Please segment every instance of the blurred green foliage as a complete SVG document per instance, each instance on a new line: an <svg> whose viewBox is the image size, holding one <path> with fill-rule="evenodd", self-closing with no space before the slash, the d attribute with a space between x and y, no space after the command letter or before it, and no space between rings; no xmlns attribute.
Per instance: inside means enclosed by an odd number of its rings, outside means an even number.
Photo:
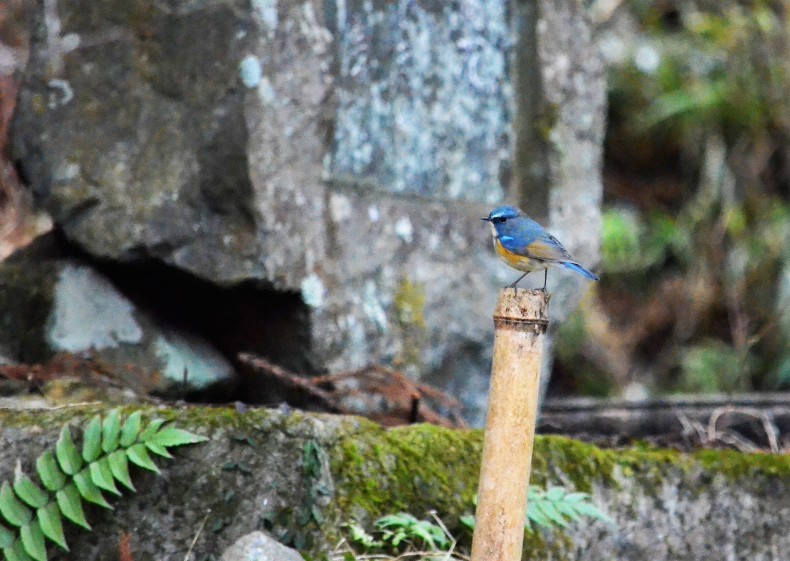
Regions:
<svg viewBox="0 0 790 561"><path fill-rule="evenodd" d="M716 127L737 136L762 133L784 119L788 67L782 57L786 54L786 7L782 1L757 0L738 2L724 0L720 2L698 2L634 1L625 3L639 23L645 47L655 50L659 61L655 68L640 65L638 56L627 59L610 73L612 99L626 111L635 113L632 123L639 130L655 132L657 126L666 127L676 134L689 134L694 129Z"/></svg>
<svg viewBox="0 0 790 561"><path fill-rule="evenodd" d="M602 232L602 268L609 273L623 273L645 271L657 266L661 266L672 254L679 254L689 247L690 241L678 227L677 221L671 216L665 213L655 212L645 216L635 212L629 212L614 208L606 208L603 215Z"/></svg>
<svg viewBox="0 0 790 561"><path fill-rule="evenodd" d="M723 392L790 389L790 112L790 5L780 0L702 1L632 0L621 3L609 27L598 31L615 39L617 56L609 57L609 119L605 157L605 206L602 234L602 280L588 306L584 306L559 330L556 372L576 379L555 386L589 394L621 393L634 382L653 392ZM593 389L590 380L600 380Z"/></svg>
<svg viewBox="0 0 790 561"><path fill-rule="evenodd" d="M683 350L681 361L682 374L678 384L678 389L685 392L710 393L725 391L730 392L742 391L749 389L747 383L749 355L743 355L730 345L718 340L708 340L696 345L689 346Z"/></svg>

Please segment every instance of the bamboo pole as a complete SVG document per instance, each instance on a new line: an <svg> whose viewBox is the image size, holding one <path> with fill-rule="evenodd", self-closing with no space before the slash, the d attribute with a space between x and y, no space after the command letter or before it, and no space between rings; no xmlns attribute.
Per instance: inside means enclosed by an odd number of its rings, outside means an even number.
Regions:
<svg viewBox="0 0 790 561"><path fill-rule="evenodd" d="M521 560L529 478L537 413L544 334L548 324L548 294L541 290L508 289L500 291L494 315L495 333L488 411L486 422L471 559L473 561L516 561Z"/></svg>

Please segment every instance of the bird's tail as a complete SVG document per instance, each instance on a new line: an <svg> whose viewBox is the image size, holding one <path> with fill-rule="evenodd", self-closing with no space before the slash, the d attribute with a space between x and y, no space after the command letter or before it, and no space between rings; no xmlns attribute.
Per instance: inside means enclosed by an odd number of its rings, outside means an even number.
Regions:
<svg viewBox="0 0 790 561"><path fill-rule="evenodd" d="M598 281L599 277L593 273L583 267L577 263L568 261L562 263L563 266L576 272L591 280Z"/></svg>

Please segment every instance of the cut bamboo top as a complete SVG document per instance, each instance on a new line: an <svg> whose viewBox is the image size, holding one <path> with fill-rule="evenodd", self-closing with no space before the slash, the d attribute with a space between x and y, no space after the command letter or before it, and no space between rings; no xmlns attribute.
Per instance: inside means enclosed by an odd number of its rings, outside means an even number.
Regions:
<svg viewBox="0 0 790 561"><path fill-rule="evenodd" d="M533 290L504 288L500 290L494 314L494 323L497 328L534 329L536 333L544 333L548 324L548 303L551 297L547 292L540 290Z"/></svg>

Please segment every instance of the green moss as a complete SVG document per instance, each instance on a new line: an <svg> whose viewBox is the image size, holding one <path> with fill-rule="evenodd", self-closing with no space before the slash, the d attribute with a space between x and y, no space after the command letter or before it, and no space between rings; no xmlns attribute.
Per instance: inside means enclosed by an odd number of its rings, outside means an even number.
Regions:
<svg viewBox="0 0 790 561"><path fill-rule="evenodd" d="M394 296L394 307L398 322L404 325L410 325L422 328L425 327L424 309L425 307L425 291L421 284L411 282L408 278L402 278L398 284Z"/></svg>
<svg viewBox="0 0 790 561"><path fill-rule="evenodd" d="M553 436L537 436L535 442L533 457L531 483L545 487L557 480L561 473L572 482L576 490L584 492L590 492L592 483L595 479L611 480L616 461L613 453L569 438Z"/></svg>
<svg viewBox="0 0 790 561"><path fill-rule="evenodd" d="M197 429L213 430L222 429L228 431L245 429L258 430L261 426L271 425L272 419L280 419L280 414L268 409L253 409L241 415L230 407L187 407L169 406L165 407L139 404L120 407L123 414L140 411L147 417L160 417L169 421L177 421L179 425L190 430ZM102 405L78 405L49 410L0 410L0 427L14 427L37 426L45 428L50 427L58 427L68 422L81 422L94 415L106 412L108 408Z"/></svg>
<svg viewBox="0 0 790 561"><path fill-rule="evenodd" d="M482 443L482 434L478 431L458 431L430 425L415 425L386 431L376 425L366 423L360 425L360 430L339 442L331 452L330 465L336 484L340 509L359 521L371 520L390 512L407 511L419 516L432 509L458 516L472 509Z"/></svg>
<svg viewBox="0 0 790 561"><path fill-rule="evenodd" d="M359 520L374 518L386 513L405 509L418 516L430 509L460 514L469 509L477 483L482 436L481 431L457 431L426 425L416 425L387 431L373 424L362 424L359 431L341 440L331 453L331 468L337 483L340 509ZM592 492L595 486L621 486L625 479L637 479L646 490L659 486L673 470L686 474L699 469L728 476L759 475L778 477L790 476L790 458L728 451L707 450L691 454L642 446L623 450L602 449L573 439L556 436L538 436L535 441L531 482L539 486L564 485L583 492Z"/></svg>
<svg viewBox="0 0 790 561"><path fill-rule="evenodd" d="M560 113L560 108L558 104L550 102L546 102L544 106L542 115L536 125L538 129L540 137L547 143L552 141L551 135L555 128L556 128Z"/></svg>
<svg viewBox="0 0 790 561"><path fill-rule="evenodd" d="M406 365L413 365L419 368L421 364L421 357L420 350L424 346L426 325L424 316L425 302L425 292L422 284L413 282L406 277L402 277L398 283L393 298L393 310L395 317L395 323L401 332L400 338L404 341L403 350L400 356L395 357L394 364L399 367Z"/></svg>
<svg viewBox="0 0 790 561"><path fill-rule="evenodd" d="M746 454L731 450L701 450L693 454L693 458L698 462L703 469L721 474L729 479L738 479L748 476L759 475L782 478L790 478L790 456L777 454Z"/></svg>
<svg viewBox="0 0 790 561"><path fill-rule="evenodd" d="M452 532L457 532L456 516L473 511L472 500L477 484L482 435L481 431L456 431L420 425L386 431L374 425L367 425L340 442L332 457L332 470L337 486L339 510L347 520L354 519L366 525L383 514L404 511L423 517L428 510L435 509ZM604 449L572 439L558 436L538 436L535 441L531 483L543 486L561 485L576 490L591 493L602 488L623 488L630 479L641 493L658 496L668 478L680 482L689 493L705 493L710 478L722 474L730 477L744 475L774 477L785 477L790 469L790 460L784 457L743 454L731 451L705 451L692 454L640 445L624 450ZM551 552L552 559L565 559L572 556L573 549L568 536L558 531L538 531L525 534L524 548L526 552ZM699 470L710 472L709 476L699 477Z"/></svg>

